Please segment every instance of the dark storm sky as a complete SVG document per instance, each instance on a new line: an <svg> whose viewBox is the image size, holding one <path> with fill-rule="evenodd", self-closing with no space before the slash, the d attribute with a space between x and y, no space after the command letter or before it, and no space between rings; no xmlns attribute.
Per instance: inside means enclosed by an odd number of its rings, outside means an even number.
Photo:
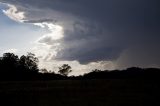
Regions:
<svg viewBox="0 0 160 106"><path fill-rule="evenodd" d="M25 22L30 23L39 23L46 22L55 23L62 26L64 30L64 35L63 39L55 40L48 37L46 38L44 37L38 42L47 44L52 45L58 41L61 45L61 49L59 50L57 55L54 59L63 61L65 60L69 61L76 60L82 64L86 64L90 62L103 61L111 61L115 63L116 68L120 68L132 66L151 67L160 67L160 13L159 0L0 0L0 2L11 4L16 6L19 11L23 11L25 14Z"/></svg>

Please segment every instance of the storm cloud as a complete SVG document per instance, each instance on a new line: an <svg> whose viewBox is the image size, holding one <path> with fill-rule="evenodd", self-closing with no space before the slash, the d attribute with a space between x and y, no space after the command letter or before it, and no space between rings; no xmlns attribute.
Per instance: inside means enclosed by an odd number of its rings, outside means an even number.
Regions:
<svg viewBox="0 0 160 106"><path fill-rule="evenodd" d="M26 23L32 23L39 24L40 27L47 27L52 34L52 30L45 23L57 25L61 26L63 29L63 37L56 39L52 36L45 35L36 42L42 43L49 46L50 52L48 55L53 56L49 58L64 61L78 61L82 64L87 64L91 62L104 61L110 61L115 62L117 68L121 68L131 66L140 66L144 67L153 66L160 67L159 61L160 57L160 35L160 10L158 5L160 1L156 0L0 0L0 2L13 5L18 9L15 13L24 13L24 17L20 19ZM56 50L56 55L51 55L52 51Z"/></svg>

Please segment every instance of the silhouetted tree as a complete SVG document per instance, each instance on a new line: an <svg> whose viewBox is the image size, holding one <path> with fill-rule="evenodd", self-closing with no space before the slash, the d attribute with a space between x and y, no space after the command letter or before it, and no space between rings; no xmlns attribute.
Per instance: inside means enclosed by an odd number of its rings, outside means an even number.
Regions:
<svg viewBox="0 0 160 106"><path fill-rule="evenodd" d="M39 62L38 58L37 57L36 58L34 54L30 53L28 53L27 56L24 56L24 55L20 57L19 63L21 68L22 69L27 70L33 72L38 72L39 71L37 63Z"/></svg>
<svg viewBox="0 0 160 106"><path fill-rule="evenodd" d="M67 64L63 64L60 68L59 66L59 71L58 71L61 75L66 76L71 72L72 72L71 68L72 67Z"/></svg>
<svg viewBox="0 0 160 106"><path fill-rule="evenodd" d="M91 72L101 72L101 70L97 69L96 69Z"/></svg>
<svg viewBox="0 0 160 106"><path fill-rule="evenodd" d="M39 72L44 73L48 73L47 69L43 68L42 70L41 68Z"/></svg>
<svg viewBox="0 0 160 106"><path fill-rule="evenodd" d="M2 71L8 72L9 71L16 70L18 67L19 60L18 56L13 54L14 53L4 53L0 60L1 60L0 64Z"/></svg>

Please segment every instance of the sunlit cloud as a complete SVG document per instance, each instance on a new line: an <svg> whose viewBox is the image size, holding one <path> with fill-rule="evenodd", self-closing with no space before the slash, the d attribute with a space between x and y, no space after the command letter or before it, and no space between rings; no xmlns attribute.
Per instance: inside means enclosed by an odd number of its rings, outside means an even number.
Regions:
<svg viewBox="0 0 160 106"><path fill-rule="evenodd" d="M16 7L13 5L7 4L9 8L10 9L4 10L2 10L5 15L6 15L13 20L17 21L18 22L23 22L25 18L24 13L25 12L22 12L18 11Z"/></svg>
<svg viewBox="0 0 160 106"><path fill-rule="evenodd" d="M63 33L63 27L59 26L61 25L57 25L50 23L35 23L33 24L42 28L44 28L48 30L48 33L47 33L40 37L35 41L35 47L32 48L34 49L32 49L35 54L39 57L47 61L50 60L52 60L57 54L57 53L60 49L61 43L56 40L58 40L63 38L64 34L63 35L64 31Z"/></svg>
<svg viewBox="0 0 160 106"><path fill-rule="evenodd" d="M49 69L47 70L51 72L53 71L57 73L58 73L59 67L63 65L64 64L69 64L72 68L73 72L70 73L69 76L75 75L75 76L79 75L83 75L84 74L92 71L96 69L102 70L106 70L107 67L108 70L112 70L115 69L114 64L112 61L103 61L93 62L83 65L79 63L79 62L75 60L76 61L61 61L53 60L53 59L49 61L42 60L40 61L39 66L40 68L44 68Z"/></svg>
<svg viewBox="0 0 160 106"><path fill-rule="evenodd" d="M38 41L39 42L43 42L44 38L45 39L57 40L63 38L64 34L63 35L64 31L63 33L63 27L59 26L61 25L57 25L50 23L34 23L34 25L39 26L42 28L44 28L48 29L49 33L46 34L41 37Z"/></svg>

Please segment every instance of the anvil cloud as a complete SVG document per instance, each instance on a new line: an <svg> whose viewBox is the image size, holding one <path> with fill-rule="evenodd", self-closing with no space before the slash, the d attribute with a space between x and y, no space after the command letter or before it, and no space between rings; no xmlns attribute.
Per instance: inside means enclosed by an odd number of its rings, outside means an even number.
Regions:
<svg viewBox="0 0 160 106"><path fill-rule="evenodd" d="M8 16L15 19L25 23L32 23L41 27L42 28L47 28L50 33L41 37L36 41L41 45L48 47L45 54L45 59L48 58L52 60L65 61L77 61L83 64L87 64L93 62L97 62L101 61L114 63L115 68L123 68L131 66L151 67L153 66L160 67L160 47L159 49L160 41L160 10L158 4L158 0L0 0L0 2L4 3L9 4L10 8L4 11ZM57 28L55 25L62 29L55 33L54 29Z"/></svg>

